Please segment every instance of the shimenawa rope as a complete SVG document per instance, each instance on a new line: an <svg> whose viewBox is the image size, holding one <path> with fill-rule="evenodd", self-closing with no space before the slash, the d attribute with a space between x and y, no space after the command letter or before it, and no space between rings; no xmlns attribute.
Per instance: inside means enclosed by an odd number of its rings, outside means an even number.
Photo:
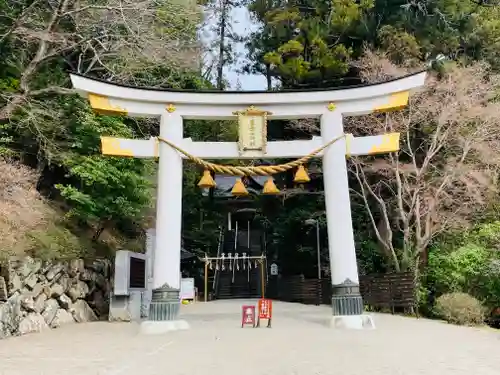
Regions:
<svg viewBox="0 0 500 375"><path fill-rule="evenodd" d="M165 143L195 163L200 165L209 170L217 173L236 176L256 176L254 175L268 176L282 172L284 172L302 165L333 144L341 139L346 137L346 133L333 139L324 145L303 157L287 163L271 166L264 165L258 166L230 166L213 163L206 161L187 152L165 138L157 137L158 141Z"/></svg>

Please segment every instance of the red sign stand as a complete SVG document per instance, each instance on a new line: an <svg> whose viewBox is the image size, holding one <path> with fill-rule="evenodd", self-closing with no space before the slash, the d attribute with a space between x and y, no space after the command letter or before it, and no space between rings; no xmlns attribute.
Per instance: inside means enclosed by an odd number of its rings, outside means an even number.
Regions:
<svg viewBox="0 0 500 375"><path fill-rule="evenodd" d="M242 328L246 325L252 325L255 329L256 317L255 310L255 306L247 305L243 305L242 308L242 317L241 328Z"/></svg>
<svg viewBox="0 0 500 375"><path fill-rule="evenodd" d="M268 323L267 328L271 328L272 316L272 300L266 299L260 299L258 305L258 314L257 327L260 327L260 320L263 319L267 319Z"/></svg>

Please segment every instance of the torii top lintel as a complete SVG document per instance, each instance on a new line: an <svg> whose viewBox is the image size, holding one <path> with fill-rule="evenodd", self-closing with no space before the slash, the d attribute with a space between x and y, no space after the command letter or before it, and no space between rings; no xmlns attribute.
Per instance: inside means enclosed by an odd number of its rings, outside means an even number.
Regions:
<svg viewBox="0 0 500 375"><path fill-rule="evenodd" d="M402 108L407 104L410 91L424 85L427 72L423 71L381 83L362 85L345 88L341 87L327 90L287 91L276 92L258 91L244 92L172 90L132 87L87 77L77 74L70 74L73 86L83 96L88 98L93 109L99 112L111 114L158 117L168 111L174 111L187 119L224 119L235 118L234 113L253 105L260 109L271 113L270 118L279 119L306 118L320 117L326 111L335 109L345 115L360 115L378 111L384 111Z"/></svg>

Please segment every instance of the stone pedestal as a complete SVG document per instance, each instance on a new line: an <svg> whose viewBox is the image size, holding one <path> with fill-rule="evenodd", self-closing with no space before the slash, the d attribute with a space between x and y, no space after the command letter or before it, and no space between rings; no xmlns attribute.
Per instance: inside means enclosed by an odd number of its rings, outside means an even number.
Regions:
<svg viewBox="0 0 500 375"><path fill-rule="evenodd" d="M184 330L188 330L190 328L188 323L183 320L177 320L175 321L145 321L141 323L140 330L141 334L148 335L159 335L174 331Z"/></svg>
<svg viewBox="0 0 500 375"><path fill-rule="evenodd" d="M140 321L141 317L141 292L133 291L127 296L115 296L113 294L110 298L109 316L108 319L110 321L126 322L135 321Z"/></svg>
<svg viewBox="0 0 500 375"><path fill-rule="evenodd" d="M334 316L362 315L364 308L362 298L360 293L359 284L354 283L350 279L346 279L342 284L332 286L332 311Z"/></svg>
<svg viewBox="0 0 500 375"><path fill-rule="evenodd" d="M329 325L333 328L360 329L374 329L375 325L371 316L363 315L364 307L362 297L360 293L359 284L357 284L348 279L347 279L341 284L332 286L332 310L333 316Z"/></svg>
<svg viewBox="0 0 500 375"><path fill-rule="evenodd" d="M357 330L366 329L375 329L375 324L372 317L368 315L352 315L348 316L332 316L330 323L330 327L334 329L359 329Z"/></svg>
<svg viewBox="0 0 500 375"><path fill-rule="evenodd" d="M179 313L180 307L179 290L178 290L172 288L164 287L153 290L151 304L150 302L149 320L154 321L172 321L176 319Z"/></svg>
<svg viewBox="0 0 500 375"><path fill-rule="evenodd" d="M178 319L180 308L179 290L167 287L163 287L153 290L149 313L148 320L141 323L141 334L161 334L173 331L189 329L189 325L186 321Z"/></svg>

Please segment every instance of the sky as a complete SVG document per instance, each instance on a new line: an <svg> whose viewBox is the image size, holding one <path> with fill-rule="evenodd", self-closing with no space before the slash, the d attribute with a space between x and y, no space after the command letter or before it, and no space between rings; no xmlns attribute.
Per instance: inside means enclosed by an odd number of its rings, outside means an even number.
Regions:
<svg viewBox="0 0 500 375"><path fill-rule="evenodd" d="M264 76L260 75L250 75L238 74L234 71L238 66L234 67L229 67L227 73L227 77L233 89L236 85L239 78L241 86L243 90L266 90L266 80ZM234 22L233 27L237 34L246 36L251 32L256 30L259 27L251 22L249 12L244 6L240 8L236 8L233 12L233 17ZM243 43L235 47L236 51L243 56L247 52Z"/></svg>
<svg viewBox="0 0 500 375"><path fill-rule="evenodd" d="M246 51L244 43L240 43L235 46L236 55L240 55L235 65L231 66L225 67L225 78L230 82L230 88L235 89L237 86L239 81L242 89L246 91L253 90L266 90L266 80L264 76L260 75L246 75L237 73L238 68L244 63L244 58ZM240 36L246 36L251 32L256 30L259 27L251 21L249 13L245 6L239 8L233 9L231 16L233 30ZM206 30L211 26L207 26L203 32L202 41L203 39L207 43L216 36ZM206 61L210 61L210 56L208 56Z"/></svg>

